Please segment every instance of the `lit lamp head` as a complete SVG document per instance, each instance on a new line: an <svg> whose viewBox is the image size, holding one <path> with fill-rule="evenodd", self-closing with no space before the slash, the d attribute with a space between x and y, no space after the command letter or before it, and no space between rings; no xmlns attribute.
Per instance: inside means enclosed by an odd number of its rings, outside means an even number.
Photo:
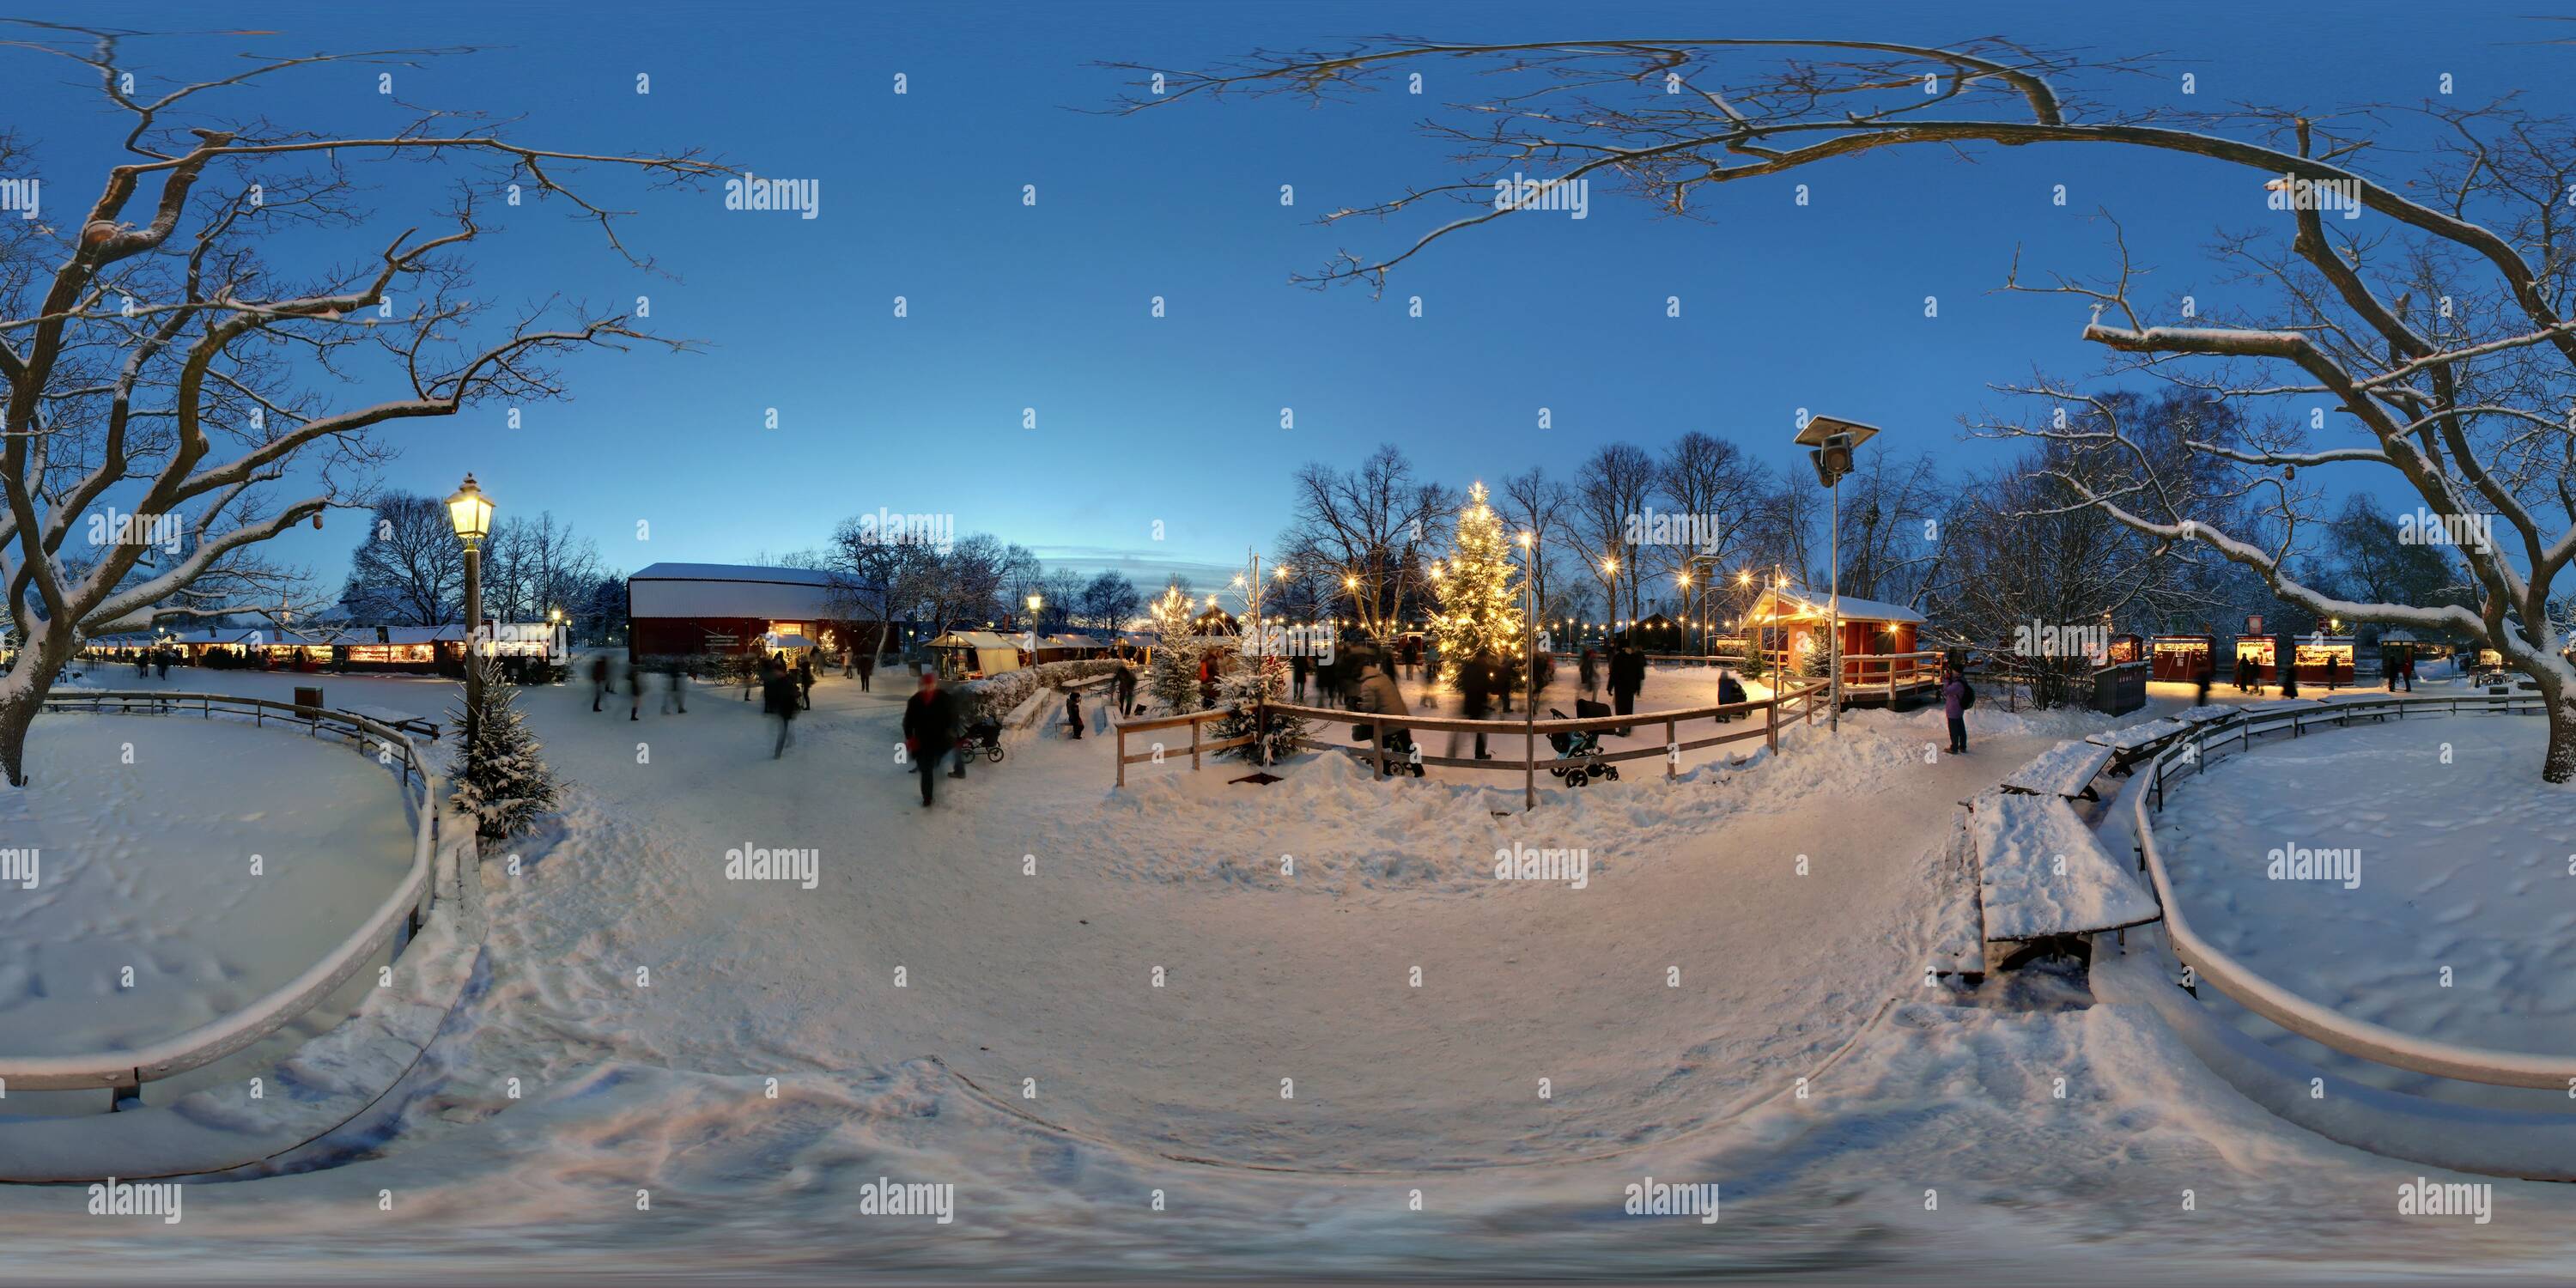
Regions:
<svg viewBox="0 0 2576 1288"><path fill-rule="evenodd" d="M468 548L476 547L489 533L492 504L469 472L465 477L461 489L446 500L454 531Z"/></svg>

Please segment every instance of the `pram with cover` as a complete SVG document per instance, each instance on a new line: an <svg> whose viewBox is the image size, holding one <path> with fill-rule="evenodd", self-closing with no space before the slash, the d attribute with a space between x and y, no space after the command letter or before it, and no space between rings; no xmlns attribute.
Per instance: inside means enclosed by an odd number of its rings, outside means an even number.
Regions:
<svg viewBox="0 0 2576 1288"><path fill-rule="evenodd" d="M1577 787L1584 786L1595 776L1615 780L1619 778L1618 767L1599 762L1600 745L1597 731L1586 730L1573 732L1552 732L1548 737L1559 758L1558 763L1550 766L1550 773ZM1575 719L1585 719L1610 716L1614 713L1606 703L1577 698ZM1568 719L1562 711L1550 707L1549 716L1558 719Z"/></svg>

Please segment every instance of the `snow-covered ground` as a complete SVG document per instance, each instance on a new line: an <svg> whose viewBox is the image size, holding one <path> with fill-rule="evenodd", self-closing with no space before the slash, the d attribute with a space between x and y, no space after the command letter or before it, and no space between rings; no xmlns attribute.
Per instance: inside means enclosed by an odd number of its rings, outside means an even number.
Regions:
<svg viewBox="0 0 2576 1288"><path fill-rule="evenodd" d="M233 1012L300 974L350 933L382 902L412 861L412 826L398 779L345 745L292 731L187 715L56 714L39 717L29 733L32 786L0 794L0 833L12 851L34 851L35 869L0 885L0 1053L50 1056L145 1046ZM9 1097L7 1112L96 1112L103 1096L19 1091ZM281 1053L348 1014L350 998L327 1000L284 1037L253 1049L252 1056ZM155 1100L184 1092L241 1063L237 1060L154 1086Z"/></svg>
<svg viewBox="0 0 2576 1288"><path fill-rule="evenodd" d="M2576 1053L2576 876L2569 871L2576 838L2576 788L2538 780L2547 724L2535 718L2481 715L2372 722L2263 741L2172 788L2157 834L2186 917L2214 946L2297 994L2401 1032L2467 1045L2545 1054ZM2565 1093L2476 1088L2333 1059L2325 1050L2240 1011L2242 1027L2316 1062L2378 1085L2544 1111L2576 1112Z"/></svg>
<svg viewBox="0 0 2576 1288"><path fill-rule="evenodd" d="M2500 1184L2493 1224L2396 1218L2395 1188L2424 1170L2325 1143L2264 1114L2203 1069L2144 1008L2093 1006L2078 981L2036 973L1961 998L1920 983L1929 861L1962 801L2054 743L2113 723L2085 713L1971 712L1972 755L1947 757L1938 711L1848 713L1839 739L1801 727L1774 758L1755 740L1691 756L1675 784L1649 759L1620 782L1573 791L1542 777L1542 809L1519 815L1519 775L1435 768L1426 780L1373 781L1337 756L1299 757L1272 786L1239 785L1240 761L1136 767L1115 793L1109 740L1032 730L925 809L894 751L904 676L881 676L875 694L828 677L781 760L755 704L700 686L685 715L592 713L582 685L531 690L524 705L573 791L558 821L485 864L493 920L485 978L404 1091L333 1139L256 1177L190 1185L183 1225L79 1217L80 1191L0 1190L0 1238L46 1275L234 1271L339 1280L398 1266L420 1277L520 1279L532 1274L1113 1276L1813 1274L1874 1283L1911 1274L2202 1279L2376 1273L2395 1265L2563 1267L2576 1199L2558 1187ZM1625 1215L1628 1185L1719 1184L1722 1220ZM878 1180L955 1185L952 1219L862 1214ZM812 850L815 881L727 879L728 850ZM1551 879L1495 879L1496 850L1533 858ZM1687 679L1657 671L1644 704L1687 705ZM327 679L335 703L353 692L423 682Z"/></svg>

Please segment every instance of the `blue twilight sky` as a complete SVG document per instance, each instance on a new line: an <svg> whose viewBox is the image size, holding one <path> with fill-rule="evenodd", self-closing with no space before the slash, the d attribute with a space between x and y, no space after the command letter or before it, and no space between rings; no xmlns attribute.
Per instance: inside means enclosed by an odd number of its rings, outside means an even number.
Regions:
<svg viewBox="0 0 2576 1288"><path fill-rule="evenodd" d="M1995 294L2011 261L2093 274L2111 262L2097 206L2119 216L2156 289L2221 302L2229 289L2200 250L2212 233L2270 219L2241 171L2103 149L1890 153L1801 172L1813 204L1795 208L1786 179L1732 185L1714 196L1715 226L1666 220L1598 193L1587 221L1532 214L1450 240L1397 273L1385 296L1289 285L1338 250L1386 251L1422 223L1314 225L1318 215L1452 176L1443 148L1414 132L1428 102L1475 95L1466 81L1313 109L1289 100L1204 102L1123 118L1087 115L1122 87L1098 59L1193 69L1261 47L1312 47L1393 30L1450 40L1819 35L1940 43L1991 34L2112 54L2165 51L2204 97L2325 107L2427 97L2445 72L2469 101L2520 88L2553 110L2576 68L2566 26L2493 9L2363 1L2296 13L2240 4L1828 6L1300 3L282 3L118 5L113 20L137 31L243 26L275 34L170 35L129 45L133 66L194 80L239 69L238 55L470 44L481 52L392 69L401 101L522 116L513 137L571 151L701 147L760 175L820 181L820 217L724 211L720 192L655 193L604 175L595 188L638 210L623 233L671 276L635 272L559 211L485 209L496 228L477 253L480 294L501 306L557 295L620 308L649 295L653 327L704 342L704 352L591 354L562 362L573 392L507 428L498 407L394 428L387 484L442 495L470 468L509 513L549 509L594 537L609 565L738 560L819 544L838 517L866 511L941 512L1076 566L1206 572L1272 540L1289 515L1288 475L1309 459L1349 464L1392 439L1429 475L1461 486L1543 463L1563 472L1613 438L1655 448L1689 428L1732 436L1781 467L1799 406L1880 424L1883 445L1979 459L1995 447L1959 441L1958 417L2004 406L1988 383L2092 370L2081 301ZM1 49L11 124L37 148L50 206L86 206L122 126L68 63ZM281 77L227 107L314 130L361 133L406 119L369 67L329 66ZM370 225L273 243L271 257L356 258L410 224L437 225L435 172L377 166ZM283 547L336 585L361 525L342 518ZM2125 101L2179 100L2172 82L2130 80L2077 86ZM38 5L12 10L68 20L100 14Z"/></svg>

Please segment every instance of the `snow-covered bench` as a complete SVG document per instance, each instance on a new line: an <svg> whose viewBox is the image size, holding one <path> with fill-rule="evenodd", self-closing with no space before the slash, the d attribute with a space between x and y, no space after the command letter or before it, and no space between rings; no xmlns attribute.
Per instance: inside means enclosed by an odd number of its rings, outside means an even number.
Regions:
<svg viewBox="0 0 2576 1288"><path fill-rule="evenodd" d="M2240 705L2218 704L2204 704L2176 713L2170 718L2194 725L2211 723L2240 713L2245 709Z"/></svg>
<svg viewBox="0 0 2576 1288"><path fill-rule="evenodd" d="M1972 801L1967 823L1968 844L1978 863L1983 936L1988 941L2020 941L2117 929L2159 919L2162 911L2138 881L2099 843L2093 830L2060 797L1994 792Z"/></svg>
<svg viewBox="0 0 2576 1288"><path fill-rule="evenodd" d="M2099 799L2091 782L2105 769L2114 754L2111 748L2069 738L2022 766L2001 783L2004 792L2068 798Z"/></svg>
<svg viewBox="0 0 2576 1288"><path fill-rule="evenodd" d="M397 709L367 704L341 704L338 709L357 715L406 733L415 733L432 740L438 739L440 725L436 722L409 712Z"/></svg>
<svg viewBox="0 0 2576 1288"><path fill-rule="evenodd" d="M2197 726L2179 719L2165 718L2088 735L2083 741L2111 749L2113 754L2110 772L2116 775L2126 775L2137 761L2152 757L2177 737L2190 733Z"/></svg>

